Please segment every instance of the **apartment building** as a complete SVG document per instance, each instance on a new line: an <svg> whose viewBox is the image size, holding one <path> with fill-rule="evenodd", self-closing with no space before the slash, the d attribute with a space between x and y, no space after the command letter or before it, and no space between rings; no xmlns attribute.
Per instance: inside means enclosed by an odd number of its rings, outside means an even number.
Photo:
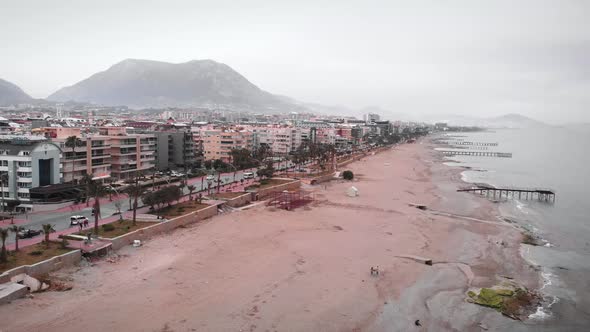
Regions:
<svg viewBox="0 0 590 332"><path fill-rule="evenodd" d="M62 162L62 178L65 183L78 182L83 178L85 174L91 175L93 180L107 179L111 176L110 149L110 141L108 136L90 134L82 131L81 128L61 127L47 127L45 128L40 128L34 132L41 133L46 137L59 146L62 151L61 164ZM67 137L75 136L80 139L80 145L73 148L66 146Z"/></svg>
<svg viewBox="0 0 590 332"><path fill-rule="evenodd" d="M177 169L187 170L200 163L202 160L200 148L194 140L192 132L182 131L176 132L155 132L151 133L156 137L156 167L158 170Z"/></svg>
<svg viewBox="0 0 590 332"><path fill-rule="evenodd" d="M59 147L43 137L37 136L0 135L0 176L1 204L6 206L8 201L12 200L21 202L18 208L22 210L32 210L30 190L37 187L60 183L61 178L60 173L60 157L61 151Z"/></svg>
<svg viewBox="0 0 590 332"><path fill-rule="evenodd" d="M286 155L295 150L301 145L302 140L301 129L294 127L274 127L269 129L269 142L273 153L279 155Z"/></svg>
<svg viewBox="0 0 590 332"><path fill-rule="evenodd" d="M125 127L104 127L99 130L101 136L107 136L110 144L111 168L111 177L117 180L124 180L134 178L138 172L147 172L155 167L156 161L155 155L156 147L156 137L152 134L128 134Z"/></svg>
<svg viewBox="0 0 590 332"><path fill-rule="evenodd" d="M226 162L230 162L231 158L231 150L244 148L251 150L253 147L253 143L252 132L242 130L212 129L207 128L200 131L196 134L197 141L202 142L204 158L207 160L211 160L220 159Z"/></svg>

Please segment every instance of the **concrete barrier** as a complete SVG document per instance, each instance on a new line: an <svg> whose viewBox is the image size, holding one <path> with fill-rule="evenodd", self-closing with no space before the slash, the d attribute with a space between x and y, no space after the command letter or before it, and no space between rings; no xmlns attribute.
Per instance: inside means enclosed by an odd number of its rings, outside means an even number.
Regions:
<svg viewBox="0 0 590 332"><path fill-rule="evenodd" d="M112 242L112 250L118 250L123 247L132 244L134 240L141 240L143 241L155 235L171 231L181 226L188 225L213 216L217 214L217 206L209 206L209 207L174 218L151 226L128 233L112 239L103 238L103 240Z"/></svg>
<svg viewBox="0 0 590 332"><path fill-rule="evenodd" d="M25 265L6 271L0 275L0 283L8 282L12 276L24 273L34 277L39 277L64 267L76 265L81 261L81 250L75 250L70 252L57 256L48 259L31 265Z"/></svg>

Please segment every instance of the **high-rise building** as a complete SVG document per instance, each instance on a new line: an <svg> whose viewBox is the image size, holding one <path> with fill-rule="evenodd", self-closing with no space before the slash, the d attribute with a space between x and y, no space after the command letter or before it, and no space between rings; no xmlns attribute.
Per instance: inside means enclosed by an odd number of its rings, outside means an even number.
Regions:
<svg viewBox="0 0 590 332"><path fill-rule="evenodd" d="M0 197L2 206L6 206L9 201L21 201L16 209L28 211L32 209L32 205L30 191L33 188L60 183L60 157L61 151L59 147L43 137L37 136L0 135L0 186L1 192Z"/></svg>

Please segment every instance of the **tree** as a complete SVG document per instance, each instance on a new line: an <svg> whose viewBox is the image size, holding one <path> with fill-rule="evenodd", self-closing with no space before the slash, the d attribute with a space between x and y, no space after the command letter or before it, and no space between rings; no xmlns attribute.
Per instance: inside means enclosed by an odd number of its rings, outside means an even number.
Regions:
<svg viewBox="0 0 590 332"><path fill-rule="evenodd" d="M215 159L213 162L213 168L217 170L224 168L225 168L225 163L220 159Z"/></svg>
<svg viewBox="0 0 590 332"><path fill-rule="evenodd" d="M141 197L141 199L144 205L146 205L150 206L153 211L156 204L156 200L155 197L154 192L145 192Z"/></svg>
<svg viewBox="0 0 590 332"><path fill-rule="evenodd" d="M171 206L172 202L177 201L179 200L182 195L182 192L179 186L175 186L174 185L163 188L159 192L164 202L169 206Z"/></svg>
<svg viewBox="0 0 590 332"><path fill-rule="evenodd" d="M137 174L135 178L135 183L131 188L130 194L133 195L134 201L133 206L133 210L132 225L136 225L136 216L138 201L138 199L142 194L145 190L142 186L139 185L139 178L140 174Z"/></svg>
<svg viewBox="0 0 590 332"><path fill-rule="evenodd" d="M91 175L86 173L85 173L82 178L80 182L85 185L85 196L86 206L88 207L90 191L90 187L92 184L93 180Z"/></svg>
<svg viewBox="0 0 590 332"><path fill-rule="evenodd" d="M212 169L213 165L213 164L212 160L205 160L204 163L204 167L207 169Z"/></svg>
<svg viewBox="0 0 590 332"><path fill-rule="evenodd" d="M189 200L192 201L192 193L193 193L195 189L196 191L196 186L192 185L188 185L186 186L189 192Z"/></svg>
<svg viewBox="0 0 590 332"><path fill-rule="evenodd" d="M232 164L236 169L241 170L251 168L257 166L256 161L252 158L250 150L243 148L239 149L232 149L230 153L232 162Z"/></svg>
<svg viewBox="0 0 590 332"><path fill-rule="evenodd" d="M106 188L103 184L98 181L92 181L89 190L90 194L94 199L94 218L95 216L94 231L97 236L98 234L98 223L100 215L100 198L105 196L107 192Z"/></svg>
<svg viewBox="0 0 590 332"><path fill-rule="evenodd" d="M252 157L256 159L260 162L264 161L264 159L265 159L272 156L272 151L268 144L264 143L262 143L252 152Z"/></svg>
<svg viewBox="0 0 590 332"><path fill-rule="evenodd" d="M64 145L69 148L71 148L72 156L72 178L71 182L75 182L75 175L74 177L75 171L75 156L76 152L75 151L76 147L78 147L83 146L84 142L76 136L68 136L66 140Z"/></svg>
<svg viewBox="0 0 590 332"><path fill-rule="evenodd" d="M266 167L257 171L257 174L262 178L270 178L273 176L274 172L274 168L273 163L272 161L268 161L266 164Z"/></svg>
<svg viewBox="0 0 590 332"><path fill-rule="evenodd" d="M46 245L49 246L49 235L54 232L55 232L53 225L49 224L42 224L42 230L44 234L45 238L45 240L44 240Z"/></svg>
<svg viewBox="0 0 590 332"><path fill-rule="evenodd" d="M5 263L7 260L7 252L5 244L6 240L8 237L8 229L2 228L0 228L0 240L2 241L2 245L0 253L0 262Z"/></svg>
<svg viewBox="0 0 590 332"><path fill-rule="evenodd" d="M117 200L114 204L117 210L117 212L119 215L119 219L122 220L123 218L121 211L122 204L120 200Z"/></svg>
<svg viewBox="0 0 590 332"><path fill-rule="evenodd" d="M12 225L9 229L11 231L15 233L15 251L19 251L19 238L18 233L24 230L25 228L21 226L16 225Z"/></svg>

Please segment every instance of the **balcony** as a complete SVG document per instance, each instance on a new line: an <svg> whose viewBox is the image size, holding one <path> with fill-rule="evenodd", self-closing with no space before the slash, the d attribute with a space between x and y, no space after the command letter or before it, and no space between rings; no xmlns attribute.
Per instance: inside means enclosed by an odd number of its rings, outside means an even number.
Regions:
<svg viewBox="0 0 590 332"><path fill-rule="evenodd" d="M17 172L32 172L32 167L19 167L21 166L17 167Z"/></svg>
<svg viewBox="0 0 590 332"><path fill-rule="evenodd" d="M32 183L32 177L18 177L17 182L30 183Z"/></svg>
<svg viewBox="0 0 590 332"><path fill-rule="evenodd" d="M112 164L109 162L103 162L99 163L93 163L91 167L94 168L104 166L109 166Z"/></svg>
<svg viewBox="0 0 590 332"><path fill-rule="evenodd" d="M92 160L93 159L98 158L106 158L110 157L110 154L104 153L100 154L95 154L91 155Z"/></svg>

